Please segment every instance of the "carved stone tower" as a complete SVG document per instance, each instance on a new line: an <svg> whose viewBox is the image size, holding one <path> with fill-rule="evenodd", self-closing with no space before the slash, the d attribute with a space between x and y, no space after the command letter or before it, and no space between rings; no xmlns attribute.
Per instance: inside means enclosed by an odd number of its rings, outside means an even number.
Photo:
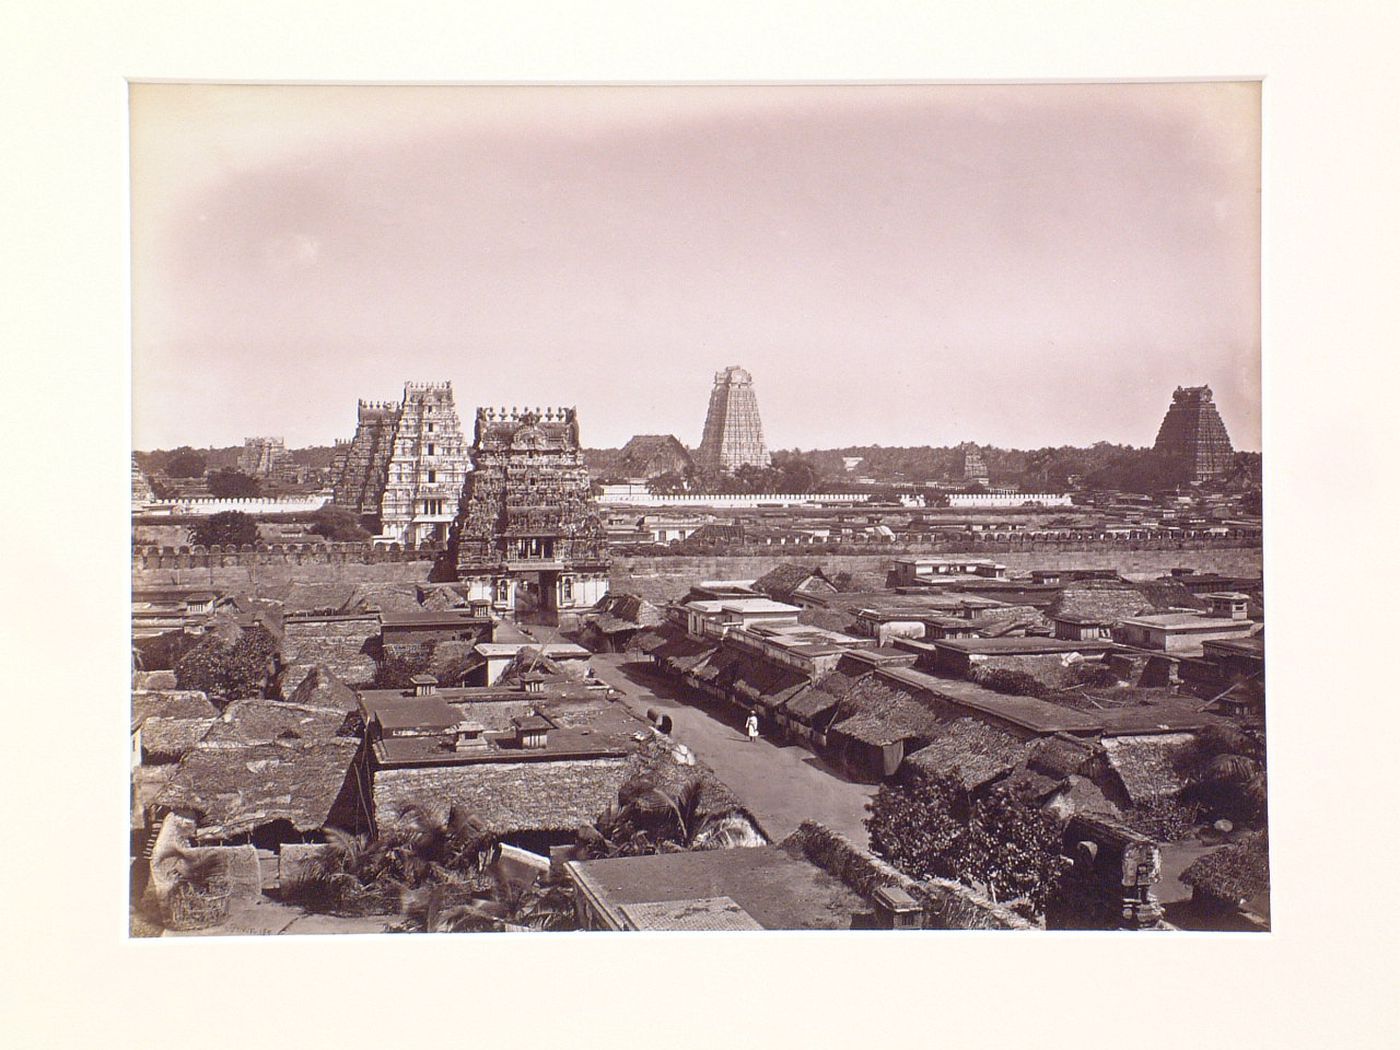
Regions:
<svg viewBox="0 0 1400 1050"><path fill-rule="evenodd" d="M762 428L751 374L739 366L730 366L716 374L701 443L695 460L699 469L714 472L724 471L731 472L742 466L769 467L770 458L764 442Z"/></svg>
<svg viewBox="0 0 1400 1050"><path fill-rule="evenodd" d="M1180 481L1195 484L1227 472L1232 465L1233 451L1230 439L1216 407L1209 386L1175 388L1172 402L1162 422L1153 450L1176 461Z"/></svg>
<svg viewBox="0 0 1400 1050"><path fill-rule="evenodd" d="M566 611L591 607L608 591L608 559L605 530L591 497L591 480L582 459L576 411L572 408L526 410L482 408L477 410L472 457L475 468L468 476L448 547L459 580L467 584L470 601L487 600L500 616L537 613L544 622L563 622Z"/></svg>
<svg viewBox="0 0 1400 1050"><path fill-rule="evenodd" d="M401 403L359 401L357 427L354 438L344 450L336 449L337 470L333 487L333 502L358 514L367 527L400 543L415 544L445 540L468 469L463 437L450 383L407 383Z"/></svg>
<svg viewBox="0 0 1400 1050"><path fill-rule="evenodd" d="M455 515L468 468L464 440L454 401L451 383L409 383L406 388L396 427L386 483L381 502L381 532L403 543L415 544L445 541Z"/></svg>

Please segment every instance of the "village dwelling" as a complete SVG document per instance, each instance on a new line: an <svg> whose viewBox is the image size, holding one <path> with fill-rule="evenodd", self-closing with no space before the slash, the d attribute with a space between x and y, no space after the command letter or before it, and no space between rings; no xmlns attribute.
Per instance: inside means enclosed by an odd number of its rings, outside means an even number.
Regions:
<svg viewBox="0 0 1400 1050"><path fill-rule="evenodd" d="M580 927L592 930L637 931L744 931L809 929L1028 928L1026 921L966 888L940 880L920 884L818 824L808 822L777 845L568 862L563 867L574 889Z"/></svg>
<svg viewBox="0 0 1400 1050"><path fill-rule="evenodd" d="M442 610L421 610L380 614L382 650L386 655L405 656L430 648L437 643L449 641L492 642L496 623L490 615L478 615L468 608Z"/></svg>
<svg viewBox="0 0 1400 1050"><path fill-rule="evenodd" d="M1257 718L1264 714L1264 638L1261 634L1240 639L1209 640L1202 643L1202 657L1182 658L1177 666L1183 690L1211 702L1213 710L1240 717Z"/></svg>
<svg viewBox="0 0 1400 1050"><path fill-rule="evenodd" d="M930 621L960 620L980 628L985 620L1003 616L1010 617L1024 610L1016 610L997 600L961 593L934 593L918 595L877 596L859 608L855 615L854 631L877 640L878 644L887 645L894 638L925 638Z"/></svg>
<svg viewBox="0 0 1400 1050"><path fill-rule="evenodd" d="M607 687L547 683L541 675L526 673L514 689L438 689L430 676L422 676L411 691L380 690L360 692L368 752L367 793L372 800L374 827L393 827L411 807L441 809L453 804L478 816L490 830L519 846L541 853L572 840L577 827L592 820L612 802L629 774L639 740L653 735L650 727L607 696Z"/></svg>
<svg viewBox="0 0 1400 1050"><path fill-rule="evenodd" d="M1123 620L1114 628L1114 640L1125 645L1183 655L1202 655L1204 642L1216 640L1235 640L1249 637L1258 631L1258 625L1246 617L1249 597L1239 591L1205 595L1210 607L1208 612L1178 612L1134 617Z"/></svg>
<svg viewBox="0 0 1400 1050"><path fill-rule="evenodd" d="M746 628L756 624L796 623L801 608L761 597L689 601L683 604L687 619L687 632L695 639L722 639L729 630L738 627Z"/></svg>
<svg viewBox="0 0 1400 1050"><path fill-rule="evenodd" d="M776 601L805 606L816 596L838 593L837 588L825 575L819 567L808 568L797 564L785 563L778 566L755 581L754 588Z"/></svg>
<svg viewBox="0 0 1400 1050"><path fill-rule="evenodd" d="M989 559L973 558L896 558L894 562L893 581L895 586L934 585L957 582L960 578L1006 579L1007 567Z"/></svg>
<svg viewBox="0 0 1400 1050"><path fill-rule="evenodd" d="M328 825L352 831L364 827L366 815L356 784L355 766L360 747L357 718L345 712L263 700L248 700L232 703L210 727L197 746L187 752L151 807L154 824L169 813L193 823L192 841L200 845L251 844L272 850L287 842L317 841Z"/></svg>
<svg viewBox="0 0 1400 1050"><path fill-rule="evenodd" d="M977 670L1013 670L1027 673L1048 684L1058 684L1065 679L1074 665L1083 661L1100 659L1115 649L1113 642L1097 641L1067 641L1047 638L1024 637L1020 638L977 638L940 640L933 643L935 651L932 669L942 674L968 678Z"/></svg>
<svg viewBox="0 0 1400 1050"><path fill-rule="evenodd" d="M594 652L623 652L641 631L660 624L663 618L661 610L655 605L636 594L624 593L609 593L590 612L583 614L579 636L581 643Z"/></svg>

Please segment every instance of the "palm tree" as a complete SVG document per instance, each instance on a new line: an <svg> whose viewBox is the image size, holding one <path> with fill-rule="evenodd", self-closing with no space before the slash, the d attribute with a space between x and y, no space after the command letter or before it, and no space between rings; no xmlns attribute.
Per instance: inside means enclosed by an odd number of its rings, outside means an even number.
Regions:
<svg viewBox="0 0 1400 1050"><path fill-rule="evenodd" d="M1195 742L1182 756L1181 765L1187 779L1184 796L1201 801L1212 811L1232 818L1253 821L1264 819L1267 809L1267 782L1263 741L1233 725L1212 724L1203 728L1197 735Z"/></svg>

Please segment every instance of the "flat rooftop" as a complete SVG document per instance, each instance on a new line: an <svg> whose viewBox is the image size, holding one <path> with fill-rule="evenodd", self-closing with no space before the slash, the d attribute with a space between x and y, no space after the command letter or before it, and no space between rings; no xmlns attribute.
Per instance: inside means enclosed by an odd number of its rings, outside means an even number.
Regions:
<svg viewBox="0 0 1400 1050"><path fill-rule="evenodd" d="M931 642L936 648L977 655L1029 655L1060 654L1089 651L1108 651L1118 648L1113 642L1096 640L1074 641L1040 637L1003 637L993 638L938 639Z"/></svg>
<svg viewBox="0 0 1400 1050"><path fill-rule="evenodd" d="M868 916L874 908L850 888L808 860L796 849L768 846L665 854L568 863L569 868L587 896L621 928L636 929L622 909L644 916L662 916L680 911L685 903L727 897L760 928L771 930L802 929L850 929L856 916ZM636 905L667 905L672 908L655 908L636 913Z"/></svg>
<svg viewBox="0 0 1400 1050"><path fill-rule="evenodd" d="M488 616L473 615L469 609L454 610L432 610L401 612L381 612L380 617L384 627L426 627L437 626L482 625L490 623L492 618Z"/></svg>

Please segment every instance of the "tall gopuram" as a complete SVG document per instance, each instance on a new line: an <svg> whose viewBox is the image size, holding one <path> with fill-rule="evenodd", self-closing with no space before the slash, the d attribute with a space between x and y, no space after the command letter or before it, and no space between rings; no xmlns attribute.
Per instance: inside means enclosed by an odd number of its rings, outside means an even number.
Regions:
<svg viewBox="0 0 1400 1050"><path fill-rule="evenodd" d="M254 477L269 478L275 473L279 465L288 458L283 437L245 437L243 450L240 455L238 468L241 473Z"/></svg>
<svg viewBox="0 0 1400 1050"><path fill-rule="evenodd" d="M407 544L445 541L457 511L457 505L469 469L465 444L450 382L438 383L407 383L396 427L385 488L381 500L381 533Z"/></svg>
<svg viewBox="0 0 1400 1050"><path fill-rule="evenodd" d="M590 478L582 458L575 408L507 409L478 408L471 456L475 467L468 476L448 546L458 580L467 585L469 601L489 601L497 615L559 623L570 613L594 605L608 592L608 556L605 530L592 498Z"/></svg>
<svg viewBox="0 0 1400 1050"><path fill-rule="evenodd" d="M1213 395L1209 386L1175 388L1173 399L1160 427L1153 450L1175 461L1179 480L1185 483L1196 484L1228 472L1233 463L1233 449L1230 439L1213 400Z"/></svg>
<svg viewBox="0 0 1400 1050"><path fill-rule="evenodd" d="M732 472L743 466L769 467L770 458L765 446L757 402L750 373L738 366L730 366L716 373L701 443L695 458L698 469L708 472Z"/></svg>
<svg viewBox="0 0 1400 1050"><path fill-rule="evenodd" d="M138 464L135 454L132 454L132 501L133 505L145 504L155 499L154 491L148 477Z"/></svg>
<svg viewBox="0 0 1400 1050"><path fill-rule="evenodd" d="M369 529L397 543L416 544L445 540L456 511L456 504L469 468L451 383L408 383L401 402L359 401L356 434L343 453L337 448L337 459L341 464L333 485L333 503L357 514Z"/></svg>
<svg viewBox="0 0 1400 1050"><path fill-rule="evenodd" d="M963 464L963 480L970 484L979 484L985 486L990 484L990 476L980 449L975 444L965 444L961 447L964 453Z"/></svg>

